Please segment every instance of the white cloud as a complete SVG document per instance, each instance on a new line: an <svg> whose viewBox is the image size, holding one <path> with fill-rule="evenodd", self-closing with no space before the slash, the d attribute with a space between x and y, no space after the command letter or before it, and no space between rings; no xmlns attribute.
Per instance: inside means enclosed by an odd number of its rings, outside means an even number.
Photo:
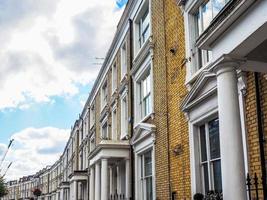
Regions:
<svg viewBox="0 0 267 200"><path fill-rule="evenodd" d="M42 0L38 1L32 0L27 0L21 5L20 0L11 0L9 1L0 2L0 7L6 8L6 11L0 14L0 18L5 19L0 21L0 40L1 44L0 55L0 110L7 108L27 108L32 102L50 102L53 96L72 96L79 92L79 84L86 85L94 81L100 67L93 64L94 62L93 57L104 57L113 36L118 21L122 11L115 9L116 5L116 0L105 0L101 1L97 0Z"/></svg>
<svg viewBox="0 0 267 200"><path fill-rule="evenodd" d="M11 138L15 139L13 146L6 157L6 161L3 166L3 171L11 161L13 163L6 176L6 180L11 180L16 179L25 175L30 175L35 173L48 165L52 165L56 160L58 160L63 151L69 136L70 131L68 130L51 127L46 127L42 128L28 128L14 134L13 134ZM0 150L2 146L4 149L6 145L0 144Z"/></svg>

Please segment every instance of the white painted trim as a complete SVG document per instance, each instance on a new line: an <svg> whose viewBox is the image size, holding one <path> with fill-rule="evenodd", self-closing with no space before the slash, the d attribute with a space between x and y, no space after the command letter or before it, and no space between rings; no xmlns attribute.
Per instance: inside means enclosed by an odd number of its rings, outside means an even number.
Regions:
<svg viewBox="0 0 267 200"><path fill-rule="evenodd" d="M154 97L153 78L153 68L152 61L150 56L147 56L146 58L134 75L133 73L134 90L136 95L134 97L134 112L135 110L134 126L135 126L144 119L146 119L146 117L151 115L154 111ZM150 73L150 77L151 97L151 114L150 112L147 116L141 117L142 115L141 110L139 105L140 95L140 90L139 83L142 79L147 73Z"/></svg>

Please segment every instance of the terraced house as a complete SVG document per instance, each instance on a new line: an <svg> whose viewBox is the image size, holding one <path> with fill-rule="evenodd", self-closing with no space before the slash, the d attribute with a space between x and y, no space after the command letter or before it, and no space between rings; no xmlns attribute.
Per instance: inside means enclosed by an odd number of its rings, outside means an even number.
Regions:
<svg viewBox="0 0 267 200"><path fill-rule="evenodd" d="M9 195L4 199L34 198L29 188L42 190L38 199L47 200L113 200L117 199L156 200L191 200L199 193L206 195L211 190L221 193L224 200L266 199L266 159L267 149L265 139L267 131L267 64L267 39L267 1L262 0L129 0L118 24L116 33L83 110L71 129L70 137L60 159L53 165L42 170L27 180L31 186L26 186L21 182L9 182Z"/></svg>
<svg viewBox="0 0 267 200"><path fill-rule="evenodd" d="M206 1L186 0L188 1L177 1L182 8L184 16L186 45L187 70L185 83L189 89L189 93L185 98L181 108L187 115L189 127L191 174L191 185L192 195L198 192L205 193L210 190L222 191L224 199L262 199L266 199L266 144L265 140L266 134L266 75L267 69L266 64L267 32L267 1L241 0L210 0ZM257 173L259 177L259 188L264 188L259 191L259 197L252 193L246 193L246 176L248 172L253 175ZM250 181L250 187L254 186L256 179Z"/></svg>

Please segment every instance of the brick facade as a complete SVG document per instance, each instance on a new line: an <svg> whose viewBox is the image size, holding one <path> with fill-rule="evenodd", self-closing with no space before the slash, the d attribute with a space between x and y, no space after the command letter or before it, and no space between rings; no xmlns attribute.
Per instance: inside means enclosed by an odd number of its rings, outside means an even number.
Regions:
<svg viewBox="0 0 267 200"><path fill-rule="evenodd" d="M262 176L262 172L260 152L259 137L257 115L256 101L256 97L255 78L254 73L250 72L247 72L247 92L245 97L246 109L246 123L247 131L248 153L248 161L249 173L253 176L256 172L260 178ZM267 82L266 78L263 73L259 75L260 96L260 100L262 111L262 118L263 128L265 139L267 136L267 131L266 127L267 121ZM265 159L266 161L267 147L266 142L264 146L265 148ZM262 199L262 191L260 191L259 195Z"/></svg>
<svg viewBox="0 0 267 200"><path fill-rule="evenodd" d="M165 200L170 199L170 193L169 170L169 165L168 142L167 112L167 91L166 93L167 85L167 72L165 56L165 39L164 35L165 31L164 18L164 0L160 0L158 1L153 1L151 7L152 13L151 11L153 33L152 34L154 46L153 72L154 100L154 113L155 111L154 121L157 128L156 135L155 157L156 179L156 193L157 199L161 200Z"/></svg>
<svg viewBox="0 0 267 200"><path fill-rule="evenodd" d="M175 1L171 0L167 0L165 3L165 15L166 37L167 82L168 90L167 103L168 101L168 130L170 147L169 145L170 165L170 177L171 190L175 199L190 199L191 195L190 174L190 160L188 126L184 113L181 110L181 103L187 93L185 85L186 70L185 65L185 49L184 30L183 17L180 10ZM171 49L177 52L172 53Z"/></svg>

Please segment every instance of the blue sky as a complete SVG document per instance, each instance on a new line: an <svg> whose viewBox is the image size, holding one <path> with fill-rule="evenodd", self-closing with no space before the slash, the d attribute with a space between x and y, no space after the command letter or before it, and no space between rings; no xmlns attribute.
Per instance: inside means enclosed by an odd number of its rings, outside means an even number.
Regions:
<svg viewBox="0 0 267 200"><path fill-rule="evenodd" d="M71 97L52 97L52 103L35 103L26 109L8 109L0 112L0 142L4 143L8 143L10 137L15 133L23 129L30 127L41 128L41 127L50 126L59 128L63 129L67 129L71 127L81 111L83 107L83 102L85 102L91 88L91 84L83 86L79 86L79 94Z"/></svg>
<svg viewBox="0 0 267 200"><path fill-rule="evenodd" d="M111 42L124 7L127 2L126 0L79 0L72 1L58 0L40 0L36 1L26 0L21 4L20 0L0 1L0 8L4 11L0 13L0 90L0 158L7 147L10 138L14 137L15 141L2 166L3 170L10 162L14 162L6 177L8 180L15 179L25 175L33 174L47 165L53 164L59 157L68 139L71 127L81 111L91 89L100 67L97 63L96 57L104 57Z"/></svg>

